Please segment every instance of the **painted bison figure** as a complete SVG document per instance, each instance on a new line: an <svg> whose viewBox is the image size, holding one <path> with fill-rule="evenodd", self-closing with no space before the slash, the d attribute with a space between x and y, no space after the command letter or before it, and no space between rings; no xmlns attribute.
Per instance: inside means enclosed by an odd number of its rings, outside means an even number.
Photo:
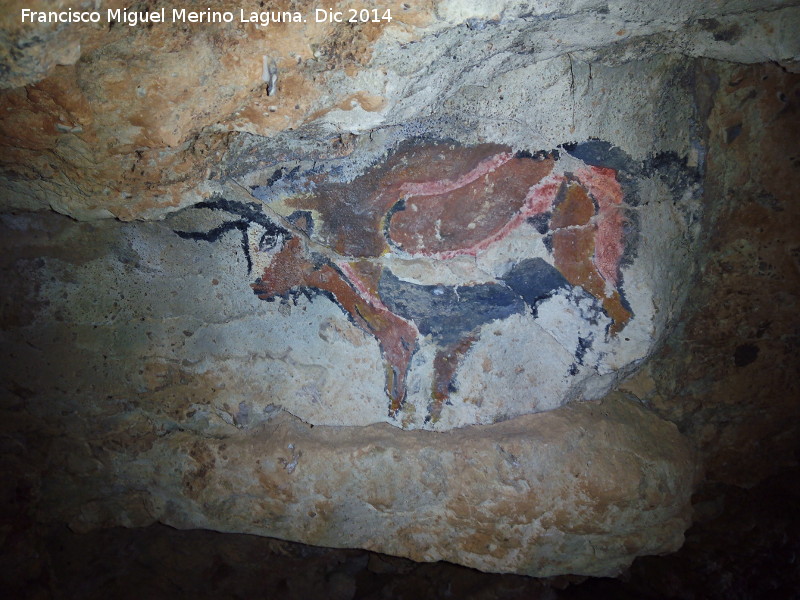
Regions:
<svg viewBox="0 0 800 600"><path fill-rule="evenodd" d="M422 336L436 345L427 419L436 421L454 388L460 361L479 337L482 324L519 313L536 312L537 305L562 288L579 288L608 320L606 336L616 336L633 316L622 289L620 265L625 249L625 200L618 166L606 164L593 142L573 149L531 154L491 143L466 148L454 143L413 141L401 145L386 158L350 181L335 181L321 173L310 175L312 191L281 200L284 216L261 203L212 199L199 206L227 212L235 218L208 232L176 232L185 238L211 240L232 229L240 230L255 295L268 301L322 293L338 305L356 325L376 338L382 352L390 417L403 406L410 363ZM460 264L503 246L507 258L494 273L466 274L461 282L424 284L399 274L403 266L423 262L435 271L436 265ZM513 256L521 241L536 233L547 247L547 256ZM581 348L576 348L576 360L581 361ZM268 189L255 190L262 197Z"/></svg>

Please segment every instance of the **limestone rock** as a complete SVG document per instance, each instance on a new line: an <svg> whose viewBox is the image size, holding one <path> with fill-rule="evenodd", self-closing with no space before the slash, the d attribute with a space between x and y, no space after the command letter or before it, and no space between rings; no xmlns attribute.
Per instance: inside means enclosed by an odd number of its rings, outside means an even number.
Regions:
<svg viewBox="0 0 800 600"><path fill-rule="evenodd" d="M478 429L465 429L445 435L426 432L397 434L393 428L380 426L363 429L313 428L283 415L250 430L226 429L210 437L164 423L160 426L112 401L99 414L73 413L71 436L79 431L83 441L60 437L51 441L41 501L41 520L67 521L77 532L116 525L143 526L157 520L179 528L202 528L276 536L325 546L361 547L424 561L444 559L485 570L546 576L566 572L605 576L619 573L635 556L677 550L689 520L688 502L694 476L691 455L676 429L628 401L613 397L596 404L587 403Z"/></svg>
<svg viewBox="0 0 800 600"><path fill-rule="evenodd" d="M424 139L405 143L355 178L344 181L300 168L248 175L253 195L229 185L228 196L206 201L163 222L123 226L109 222L90 231L23 215L6 217L9 244L34 249L56 230L64 239L30 276L28 300L49 307L20 337L44 336L41 353L65 354L77 330L90 336L72 358L83 365L74 373L71 359L52 366L78 390L92 369L104 374L97 386L106 395L127 395L132 388L158 389L157 378L174 376L221 390L209 398L215 411L230 423L241 409L251 426L279 407L313 425L361 426L385 421L399 427L445 430L472 424L486 424L556 408L572 400L598 399L649 353L670 323L652 307L681 303L681 288L691 273L684 250L694 242L695 172L678 167L670 189L619 151L595 141L533 157L496 145L432 144ZM356 156L324 164L331 174L359 163ZM96 256L77 265L63 258L93 247ZM59 316L63 335L51 337L47 321ZM101 355L90 351L94 343L107 348ZM678 237L685 242L679 246L663 242Z"/></svg>
<svg viewBox="0 0 800 600"><path fill-rule="evenodd" d="M155 23L138 26L107 22L107 11L121 8L122 2L104 3L101 24L22 24L20 9L65 9L65 2L45 0L33 3L14 1L3 11L3 68L0 111L3 205L31 209L51 208L81 219L116 216L125 220L156 217L197 202L217 191L222 172L215 166L229 158L233 139L249 135L267 138L303 129L302 137L315 140L315 151L328 158L348 149L330 145L341 132L361 134L378 128L443 116L467 117L476 136L525 148L550 148L566 140L598 137L629 148L637 159L653 148L649 135L628 137L633 121L639 131L657 131L660 125L640 109L653 103L664 71L636 63L680 49L680 54L749 62L770 59L790 66L800 55L795 34L799 10L780 1L726 2L722 6L673 2L648 10L626 2L545 2L528 9L522 4L507 1L478 5L457 1L421 3L384 2L394 20L363 24L314 22L314 2L292 2L292 8L308 18L306 23L219 23L215 24ZM685 156L690 150L683 135L674 135L671 149ZM184 2L186 10L214 9L215 2ZM238 5L245 12L262 10L256 0ZM171 2L151 2L149 10L172 9ZM279 73L273 96L268 95L272 72ZM328 10L347 10L347 2L332 2ZM69 8L93 10L93 3L84 2ZM670 115L671 127L684 120L678 115ZM642 81L633 91L631 77ZM607 68L623 65L615 74Z"/></svg>
<svg viewBox="0 0 800 600"><path fill-rule="evenodd" d="M798 413L789 363L797 347L794 326L796 279L796 123L799 7L786 2L659 3L573 1L473 3L450 1L388 4L393 22L131 27L123 23L70 27L19 24L17 0L2 16L0 118L2 469L10 494L30 499L13 521L67 523L76 530L160 523L250 533L527 574L615 575L637 556L675 551L690 520L690 495L704 466L710 480L746 486L794 458ZM720 61L768 62L772 65L736 68ZM64 8L55 0L30 3L31 9ZM619 393L610 391L643 364Z"/></svg>
<svg viewBox="0 0 800 600"><path fill-rule="evenodd" d="M709 121L709 159L706 182L706 238L700 250L702 281L684 310L685 328L670 336L664 349L626 386L670 421L678 423L702 451L710 480L749 487L778 470L796 464L795 449L800 433L800 402L796 372L797 340L795 326L800 285L798 270L800 263L800 212L796 199L800 191L796 159L800 150L800 127L796 115L800 78L772 64L754 67L703 65L702 80L715 87Z"/></svg>
<svg viewBox="0 0 800 600"><path fill-rule="evenodd" d="M179 527L201 527L269 535L323 545L363 547L422 560L448 559L483 569L545 575L559 573L611 574L620 570L638 554L669 552L681 544L695 469L691 454L675 427L619 396L450 433L408 432L386 425L339 427L313 426L315 406L349 425L367 425L387 409L378 343L346 319L341 309L331 302L302 302L269 315L242 277L247 268L239 230L231 226L215 248L204 241L184 240L163 223L77 225L62 216L5 215L4 288L2 379L8 383L4 406L14 417L7 420L24 455L41 457L26 474L38 491L37 519L69 523L78 531L114 525L141 526L158 520ZM279 409L291 396L311 410L306 424ZM224 229L225 214L201 208ZM10 473L21 473L24 467L12 452ZM177 216L169 225L187 224L187 213Z"/></svg>

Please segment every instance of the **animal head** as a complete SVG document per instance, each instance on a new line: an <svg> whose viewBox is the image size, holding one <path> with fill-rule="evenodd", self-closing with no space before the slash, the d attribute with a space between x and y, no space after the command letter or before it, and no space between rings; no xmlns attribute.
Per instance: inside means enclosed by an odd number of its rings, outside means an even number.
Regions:
<svg viewBox="0 0 800 600"><path fill-rule="evenodd" d="M243 246L247 246L246 252L249 257L248 268L249 274L260 277L269 270L276 258L284 249L286 245L293 237L289 231L270 222L266 224L259 222L250 222L244 232Z"/></svg>
<svg viewBox="0 0 800 600"><path fill-rule="evenodd" d="M299 295L308 295L309 276L318 266L308 258L304 244L297 232L310 233L314 227L310 212L298 211L285 218L285 225L266 215L258 204L232 201L220 197L196 204L194 208L203 208L225 213L233 218L207 231L174 231L182 238L213 242L234 229L241 234L241 245L247 264L247 273L253 280L251 286L259 298L271 301L278 298L295 300Z"/></svg>

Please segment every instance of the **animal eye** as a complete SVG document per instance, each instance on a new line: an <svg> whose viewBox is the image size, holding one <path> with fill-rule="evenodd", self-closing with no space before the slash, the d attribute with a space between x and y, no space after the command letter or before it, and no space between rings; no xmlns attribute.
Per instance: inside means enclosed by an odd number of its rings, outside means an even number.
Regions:
<svg viewBox="0 0 800 600"><path fill-rule="evenodd" d="M283 240L283 236L281 234L272 232L265 232L261 238L258 245L259 251L264 252L274 249Z"/></svg>

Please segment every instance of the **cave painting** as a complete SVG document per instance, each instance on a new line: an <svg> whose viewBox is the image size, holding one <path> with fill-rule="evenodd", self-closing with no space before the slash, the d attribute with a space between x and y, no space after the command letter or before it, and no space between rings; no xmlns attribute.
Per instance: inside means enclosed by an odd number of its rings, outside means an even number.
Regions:
<svg viewBox="0 0 800 600"><path fill-rule="evenodd" d="M229 213L235 218L209 232L176 232L187 238L213 240L232 228L243 232L243 246L254 280L250 286L260 299L271 301L323 295L337 304L353 323L376 339L382 354L390 418L403 406L411 361L421 339L429 340L436 347L427 419L436 422L457 384L459 364L479 338L484 324L516 314L536 314L537 306L559 290L582 290L608 320L605 336L617 336L633 316L622 289L620 263L625 250L623 189L616 170L599 160L582 161L561 151L532 154L489 143L466 148L449 142L408 142L349 182L334 181L322 174L313 174L313 191L283 201L292 213L282 216L263 211L259 204L234 202L219 198L200 205ZM523 257L508 263L503 272L482 281L468 280L459 285L416 282L394 272L405 262L444 263L477 257L521 233L543 240L548 256ZM579 364L590 340L582 340L574 355Z"/></svg>

